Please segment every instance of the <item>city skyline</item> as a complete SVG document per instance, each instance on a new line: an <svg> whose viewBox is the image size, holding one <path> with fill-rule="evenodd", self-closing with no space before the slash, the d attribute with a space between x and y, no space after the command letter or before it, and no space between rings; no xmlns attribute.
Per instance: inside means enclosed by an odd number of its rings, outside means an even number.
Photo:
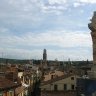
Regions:
<svg viewBox="0 0 96 96"><path fill-rule="evenodd" d="M68 60L69 57L72 60L88 60L86 59L92 60L92 40L90 32L91 32L88 27L88 23L90 23L90 20L96 8L96 1L94 0L44 0L1 0L0 7L0 51L1 57L9 58L22 59L42 59L43 50L44 48L47 50L48 60L55 60L56 58L59 60Z"/></svg>

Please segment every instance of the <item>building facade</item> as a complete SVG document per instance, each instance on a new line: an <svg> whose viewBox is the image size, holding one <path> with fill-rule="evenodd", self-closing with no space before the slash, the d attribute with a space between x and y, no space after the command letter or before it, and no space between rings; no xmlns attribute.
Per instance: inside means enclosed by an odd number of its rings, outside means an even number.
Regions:
<svg viewBox="0 0 96 96"><path fill-rule="evenodd" d="M75 87L76 89L76 80L78 76L74 75L64 75L59 77L43 82L42 82L41 86L41 90L52 91L63 91L76 90Z"/></svg>

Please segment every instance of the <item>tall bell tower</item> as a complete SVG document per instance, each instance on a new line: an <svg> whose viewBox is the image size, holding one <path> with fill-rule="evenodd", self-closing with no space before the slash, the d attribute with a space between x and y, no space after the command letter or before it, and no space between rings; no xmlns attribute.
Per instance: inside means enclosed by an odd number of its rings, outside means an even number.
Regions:
<svg viewBox="0 0 96 96"><path fill-rule="evenodd" d="M47 52L45 48L43 51L43 61L46 61L47 59Z"/></svg>
<svg viewBox="0 0 96 96"><path fill-rule="evenodd" d="M43 51L43 64L46 69L47 66L47 52L45 48Z"/></svg>

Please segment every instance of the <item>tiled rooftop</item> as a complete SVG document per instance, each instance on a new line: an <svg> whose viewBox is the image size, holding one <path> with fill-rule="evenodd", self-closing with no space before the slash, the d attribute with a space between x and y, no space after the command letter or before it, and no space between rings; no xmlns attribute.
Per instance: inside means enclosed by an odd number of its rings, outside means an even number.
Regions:
<svg viewBox="0 0 96 96"><path fill-rule="evenodd" d="M23 91L24 91L25 87L23 86L21 86L15 89L15 95L17 96L19 94Z"/></svg>
<svg viewBox="0 0 96 96"><path fill-rule="evenodd" d="M65 91L67 92L63 91L44 91L46 92L42 91L41 94L41 96L76 96L76 91Z"/></svg>
<svg viewBox="0 0 96 96"><path fill-rule="evenodd" d="M4 77L1 77L0 80L0 90L9 89L18 87L18 86L22 84L19 82L14 82L9 80Z"/></svg>

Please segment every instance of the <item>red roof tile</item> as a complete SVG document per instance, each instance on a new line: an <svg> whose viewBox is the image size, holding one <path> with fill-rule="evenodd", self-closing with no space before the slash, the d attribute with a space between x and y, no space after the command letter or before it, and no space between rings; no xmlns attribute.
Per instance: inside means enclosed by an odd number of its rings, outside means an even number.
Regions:
<svg viewBox="0 0 96 96"><path fill-rule="evenodd" d="M25 90L25 87L23 86L21 86L15 89L15 94L16 96Z"/></svg>
<svg viewBox="0 0 96 96"><path fill-rule="evenodd" d="M18 83L17 81L17 83L9 80L3 77L1 77L0 80L0 90L11 89L11 88L15 88L20 85L22 84L20 83Z"/></svg>

